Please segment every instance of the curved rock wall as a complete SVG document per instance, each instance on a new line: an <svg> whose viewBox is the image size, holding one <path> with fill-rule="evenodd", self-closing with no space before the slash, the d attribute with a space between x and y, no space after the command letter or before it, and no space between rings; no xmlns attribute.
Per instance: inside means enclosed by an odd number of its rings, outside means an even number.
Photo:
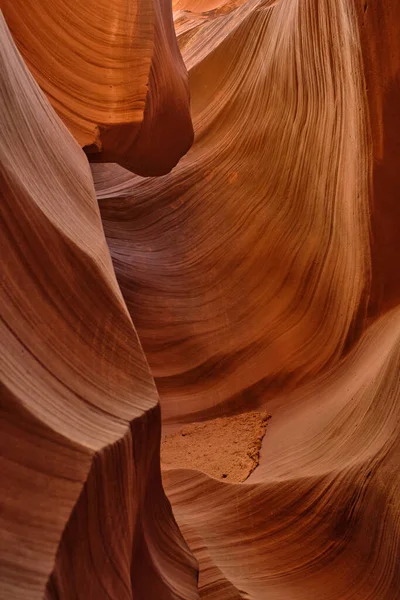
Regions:
<svg viewBox="0 0 400 600"><path fill-rule="evenodd" d="M1 143L0 147L2 248L1 323L1 425L0 596L5 600L42 598L47 581L46 599L164 598L170 600L196 598L197 566L180 534L162 489L159 463L160 415L157 392L145 357L116 280L102 227L89 166L83 152L59 119L26 68L5 25L1 19Z"/></svg>
<svg viewBox="0 0 400 600"><path fill-rule="evenodd" d="M116 273L164 402L165 419L181 416L183 403L193 418L210 413L255 405L284 386L292 386L337 360L346 345L357 334L365 311L370 286L369 207L368 193L370 166L367 108L355 11L349 2L320 1L265 3L251 1L225 15L200 15L189 31L187 20L196 18L182 13L177 18L178 40L183 30L182 52L189 70L196 143L171 174L161 179L139 179L113 167L94 169L103 221Z"/></svg>
<svg viewBox="0 0 400 600"><path fill-rule="evenodd" d="M399 417L400 395L398 233L398 83L400 74L399 23L398 3L298 1L281 1L218 6L178 5L174 23L189 73L196 144L171 174L159 180L143 180L113 166L92 167L106 234L117 276L160 390L165 432L174 431L183 423L259 408L272 415L263 443L260 465L245 483L233 485L193 470L165 467L163 480L179 525L200 564L199 596L218 600L304 598L378 599L395 600L399 587ZM224 451L215 440L215 453Z"/></svg>
<svg viewBox="0 0 400 600"><path fill-rule="evenodd" d="M238 0L175 0L173 28L171 6L165 1L75 3L3 1L4 13L21 56L1 22L1 191L3 276L1 290L2 398L0 548L0 596L6 598L166 600L205 598L215 600L398 600L400 585L399 473L400 373L399 179L400 5L396 0ZM160 474L161 423L170 441L189 431L207 431L207 456L216 474L225 438L208 433L232 421L247 421L271 414L254 471L242 484L225 481L175 462L173 446ZM191 150L192 132L188 106L188 80L195 137ZM225 433L234 446L236 431Z"/></svg>
<svg viewBox="0 0 400 600"><path fill-rule="evenodd" d="M160 175L168 172L189 148L194 138L189 110L187 75L177 44L173 28L171 5L167 0L114 0L88 0L83 6L80 0L65 1L61 0L3 0L2 9L15 41L27 65L54 108L80 144L94 161L114 161L141 175Z"/></svg>

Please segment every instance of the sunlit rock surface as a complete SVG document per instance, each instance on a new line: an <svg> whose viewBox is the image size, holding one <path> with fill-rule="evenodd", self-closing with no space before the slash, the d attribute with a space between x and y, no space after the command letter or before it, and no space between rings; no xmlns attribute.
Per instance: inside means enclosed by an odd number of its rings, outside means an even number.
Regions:
<svg viewBox="0 0 400 600"><path fill-rule="evenodd" d="M80 144L94 161L114 161L142 175L160 175L168 172L192 143L193 133L189 110L189 101L187 75L177 44L173 26L171 6L168 0L89 0L83 4L80 0L2 0L2 9L19 50L38 83L47 95L54 108Z"/></svg>
<svg viewBox="0 0 400 600"><path fill-rule="evenodd" d="M181 420L193 412L192 420L224 411L255 407L281 390L297 385L335 362L358 334L364 319L370 287L369 179L371 162L368 114L357 20L349 2L313 1L302 2L282 1L268 9L267 4L252 0L223 16L177 13L176 26L190 78L192 110L196 139L194 146L169 176L142 180L113 165L93 167L104 227L120 286L135 324L163 400L163 418Z"/></svg>
<svg viewBox="0 0 400 600"><path fill-rule="evenodd" d="M176 0L173 5L176 36L188 73L195 141L184 157L191 141L186 75L173 34L170 4L115 2L71 6L82 28L71 27L63 2L30 4L5 0L5 14L16 43L38 83L79 144L75 143L28 75L4 29L3 98L6 106L2 139L4 235L6 255L2 313L6 324L2 445L4 497L1 515L0 581L6 598L42 597L45 585L47 598L117 599L204 598L211 600L398 600L400 585L400 273L400 206L400 4L395 0L237 0ZM181 431L211 431L212 421L255 411L270 415L257 466L244 483L230 483L213 459L220 453L222 470L226 460L221 436L203 438L213 465L187 462L165 465L162 481L181 534L176 526L160 482L160 396L163 436L172 440ZM36 16L46 21L62 60L52 62ZM84 73L76 101L75 77ZM92 179L80 144L90 156ZM77 54L74 39L80 39L85 51ZM109 93L115 76L119 95Z"/></svg>
<svg viewBox="0 0 400 600"><path fill-rule="evenodd" d="M2 19L0 26L1 58L1 238L2 274L0 303L1 311L1 403L0 598L5 599L69 599L196 598L197 566L176 525L161 484L159 453L160 435L160 412L155 384L117 283L102 227L89 165L81 149L52 109L25 66Z"/></svg>

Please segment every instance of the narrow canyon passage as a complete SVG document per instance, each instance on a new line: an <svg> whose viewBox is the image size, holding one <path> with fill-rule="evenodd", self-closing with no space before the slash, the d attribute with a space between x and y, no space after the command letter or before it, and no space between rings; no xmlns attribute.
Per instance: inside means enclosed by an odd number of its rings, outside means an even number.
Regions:
<svg viewBox="0 0 400 600"><path fill-rule="evenodd" d="M400 20L399 0L171 0L70 0L2 0L0 24L0 224L2 265L0 283L0 598L8 600L400 600Z"/></svg>

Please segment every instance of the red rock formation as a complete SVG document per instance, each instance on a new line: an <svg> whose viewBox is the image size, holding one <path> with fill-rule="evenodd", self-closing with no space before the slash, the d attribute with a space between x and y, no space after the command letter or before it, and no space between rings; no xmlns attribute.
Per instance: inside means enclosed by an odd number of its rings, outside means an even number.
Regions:
<svg viewBox="0 0 400 600"><path fill-rule="evenodd" d="M160 417L157 392L135 330L117 284L103 232L87 158L52 109L25 66L2 19L0 31L1 55L1 123L0 127L2 283L0 300L1 324L1 400L0 597L5 600L42 598L47 581L46 599L102 599L161 598L170 600L196 598L196 565L179 532L162 489L159 463Z"/></svg>
<svg viewBox="0 0 400 600"><path fill-rule="evenodd" d="M321 599L396 600L400 586L399 474L400 345L398 249L398 119L396 98L400 69L398 2L374 3L282 0L278 2L249 2L233 10L176 13L176 28L189 74L196 143L172 173L161 180L143 180L113 166L93 168L106 234L116 272L160 391L166 432L176 430L182 422L261 407L273 415L264 440L260 466L244 484L233 485L187 469L165 469L163 481L179 525L200 564L200 596L217 600L309 598Z"/></svg>
<svg viewBox="0 0 400 600"><path fill-rule="evenodd" d="M140 179L112 166L93 168L103 221L116 273L164 402L164 418L196 418L225 410L251 409L282 388L314 375L339 357L363 317L368 297L370 264L368 209L369 165L367 107L363 79L356 18L349 3L316 0L299 3L285 0L270 7L253 0L224 16L201 16L189 32L182 14L177 27L178 36L183 30L182 52L189 71L196 143L171 174L161 179Z"/></svg>
<svg viewBox="0 0 400 600"><path fill-rule="evenodd" d="M395 0L388 0L383 3L364 0L357 3L363 61L372 136L373 173L372 180L371 207L372 264L373 280L370 311L373 316L400 304L400 278L398 274L398 258L400 254L400 237L398 233L400 218L400 205L398 201L400 185L400 144L399 140L400 122L400 39L399 31L400 15L400 3Z"/></svg>
<svg viewBox="0 0 400 600"><path fill-rule="evenodd" d="M200 563L200 597L222 600L249 598L255 600L293 598L311 598L327 600L396 600L400 588L399 551L400 528L398 516L400 511L399 440L400 386L400 313L398 309L379 320L363 337L352 353L334 368L307 386L267 404L273 415L264 440L260 465L246 483L233 485L212 479L197 471L181 470L165 470L163 480L179 525Z"/></svg>
<svg viewBox="0 0 400 600"><path fill-rule="evenodd" d="M11 31L25 61L57 112L82 147L86 149L92 160L117 162L142 175L160 175L168 172L189 148L194 138L189 110L187 74L180 55L173 28L171 6L168 0L113 0L88 0L83 7L80 0L65 1L61 0L3 0L2 8Z"/></svg>
<svg viewBox="0 0 400 600"><path fill-rule="evenodd" d="M199 595L210 600L398 600L400 585L400 309L398 176L399 143L400 15L397 0L238 0L175 0L176 33L189 75L195 143L171 173L159 179L138 176L168 172L189 144L186 81L172 29L169 4L88 3L88 10L54 0L48 10L5 0L6 14L23 56L59 114L94 161L114 161L120 164L91 164L102 223L85 157L44 99L7 38L2 96L6 101L2 152L6 262L2 308L5 318L4 433L1 450L6 484L1 518L0 579L6 598L40 597L47 580L46 598L195 599L195 562L178 531L162 489L159 466L160 421L156 383L161 401L164 433L174 436L184 423L258 410L272 415L263 442L259 465L244 483L230 483L178 465L165 465L162 481L182 533L200 568ZM58 52L64 58L61 70L38 40L37 15L42 15L55 39L71 6L82 21L81 38L93 42L92 52L79 57L69 16ZM213 474L223 439L207 437L207 454ZM90 58L99 45L115 64L106 75L104 61L92 65ZM114 105L107 86L107 76L118 78L118 95ZM81 77L82 101L73 97L75 76ZM135 40L141 52L132 55L129 40Z"/></svg>

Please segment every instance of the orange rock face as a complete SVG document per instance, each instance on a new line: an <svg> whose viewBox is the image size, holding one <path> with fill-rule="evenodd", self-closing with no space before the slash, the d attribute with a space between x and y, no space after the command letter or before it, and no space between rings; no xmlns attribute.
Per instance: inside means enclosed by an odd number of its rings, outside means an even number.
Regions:
<svg viewBox="0 0 400 600"><path fill-rule="evenodd" d="M253 0L223 16L183 14L177 17L177 33L189 71L196 142L174 171L163 179L140 179L112 166L93 168L105 231L119 282L163 399L163 412L165 420L183 419L182 405L192 421L208 416L222 416L219 412L255 408L284 388L296 386L335 362L358 334L366 309L370 283L369 179L370 169L368 110L356 16L346 2L324 2L319 13L315 3L280 2L269 8Z"/></svg>
<svg viewBox="0 0 400 600"><path fill-rule="evenodd" d="M39 85L47 95L54 108L80 144L87 152L92 160L116 162L142 175L160 175L168 172L192 143L193 133L190 115L187 76L174 34L171 7L168 0L114 0L88 0L83 8L81 1L47 0L3 0L2 9L19 50Z"/></svg>
<svg viewBox="0 0 400 600"><path fill-rule="evenodd" d="M1 240L4 259L1 292L1 396L0 598L170 600L204 598L208 600L398 600L400 585L400 278L399 270L400 4L395 0L237 0L175 0L172 7L164 0L79 2L4 0L2 6L8 27L1 25ZM267 428L259 415L272 415ZM189 89L195 139L189 114ZM160 472L161 427L164 441Z"/></svg>
<svg viewBox="0 0 400 600"><path fill-rule="evenodd" d="M5 599L67 599L196 598L196 563L179 532L162 489L159 458L160 416L157 392L133 324L117 284L102 227L89 165L82 150L61 122L25 66L2 19L0 30L1 52L1 240L2 272L0 304L1 314L1 401L0 598Z"/></svg>

